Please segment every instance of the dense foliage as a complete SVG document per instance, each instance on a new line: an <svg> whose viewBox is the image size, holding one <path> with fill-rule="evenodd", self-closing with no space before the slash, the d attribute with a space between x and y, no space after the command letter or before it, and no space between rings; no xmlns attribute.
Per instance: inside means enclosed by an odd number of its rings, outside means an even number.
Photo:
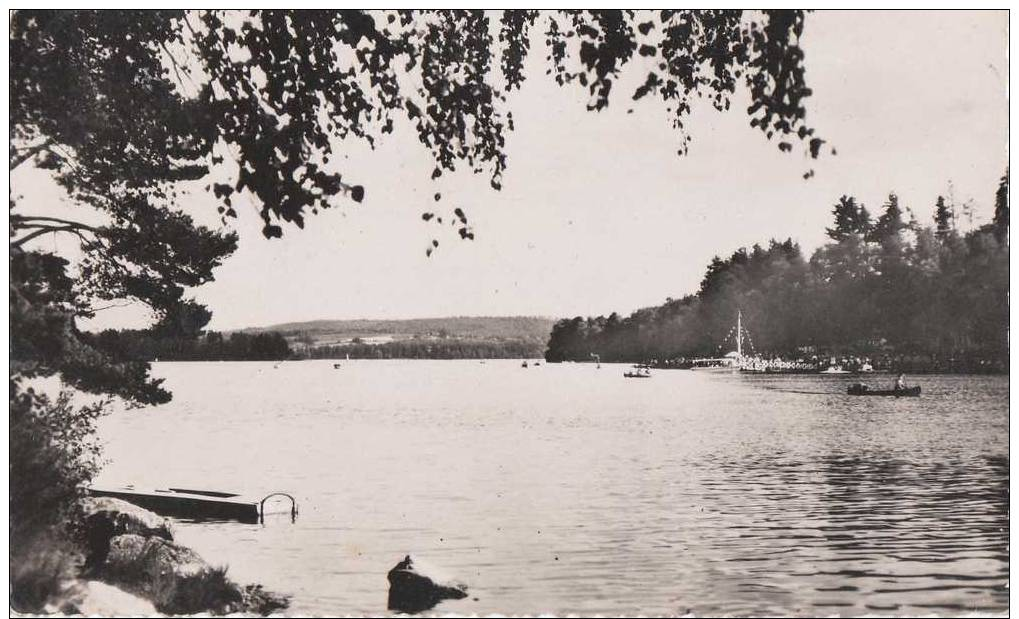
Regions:
<svg viewBox="0 0 1019 619"><path fill-rule="evenodd" d="M270 332L252 334L237 332L225 335L219 332L211 331L198 335L186 337L160 333L154 330L105 330L89 337L103 348L117 349L127 358L142 361L213 361L236 360L254 361L281 360L290 358L293 353L285 338L280 333Z"/></svg>
<svg viewBox="0 0 1019 619"><path fill-rule="evenodd" d="M11 18L11 122L18 148L12 151L12 163L38 157L72 193L103 202L129 216L143 202L174 195L165 182L205 177L227 157L235 158L231 181L210 184L226 216L234 216L233 195L244 191L260 208L266 236L281 235L280 220L303 226L307 212L336 205L338 195L363 200L365 188L344 181L333 160L339 141L350 138L374 144L399 124L411 127L436 160L433 178L462 164L476 173L487 173L497 189L507 164L503 144L513 122L506 95L525 81L523 65L534 39L544 39L548 71L560 85L575 84L588 91L592 111L608 106L614 85L626 69L641 72L642 84L630 99L659 98L667 109L684 151L689 138L683 127L695 99L704 98L718 110L727 110L738 88L749 92L748 122L787 152L799 140L815 158L824 143L805 122L806 87L800 38L804 27L803 13L795 11L385 11L346 11L251 11L77 12L19 11ZM469 235L464 217L458 215L454 223Z"/></svg>
<svg viewBox="0 0 1019 619"><path fill-rule="evenodd" d="M846 195L834 207L834 226L827 231L831 240L807 259L792 240L739 249L726 259L714 257L696 294L637 311L625 319L614 313L606 317L564 319L556 323L545 354L549 361L588 360L596 353L602 360L639 361L718 356L735 348L731 337L738 309L742 311L753 353L796 358L808 353L924 358L929 368L1006 369L1008 353L1008 176L1006 171L995 196L994 222L963 234L956 229L952 205L940 197L933 209L933 227L905 220L896 195L891 194L874 222L864 206Z"/></svg>
<svg viewBox="0 0 1019 619"><path fill-rule="evenodd" d="M30 388L25 389L12 380L10 384L9 428L10 432L9 543L11 603L15 610L29 612L39 609L61 594L68 578L82 561L72 542L74 532L65 525L77 519L77 502L68 499L83 495L84 487L98 468L98 447L94 439L95 423L102 410L101 402L83 406L73 404L71 392L65 390L55 400Z"/></svg>

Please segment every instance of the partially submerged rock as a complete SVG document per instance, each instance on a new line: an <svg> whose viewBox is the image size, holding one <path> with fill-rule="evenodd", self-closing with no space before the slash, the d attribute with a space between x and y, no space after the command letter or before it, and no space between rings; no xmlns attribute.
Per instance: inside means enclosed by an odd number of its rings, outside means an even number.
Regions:
<svg viewBox="0 0 1019 619"><path fill-rule="evenodd" d="M461 599L467 597L467 585L453 582L425 566L408 555L387 574L390 585L388 600L388 609L397 611L413 613L429 610L445 599Z"/></svg>
<svg viewBox="0 0 1019 619"><path fill-rule="evenodd" d="M86 566L92 568L105 562L112 538L124 535L137 535L144 538L155 537L170 541L174 540L168 520L154 513L122 500L108 497L93 497L82 502L84 513L84 528L83 532L87 551Z"/></svg>

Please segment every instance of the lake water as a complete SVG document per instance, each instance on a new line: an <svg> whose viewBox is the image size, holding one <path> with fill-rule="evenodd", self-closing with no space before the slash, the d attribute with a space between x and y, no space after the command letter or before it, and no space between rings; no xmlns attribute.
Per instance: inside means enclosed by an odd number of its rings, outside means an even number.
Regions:
<svg viewBox="0 0 1019 619"><path fill-rule="evenodd" d="M264 525L177 522L177 538L215 564L228 565L232 578L293 595L291 613L385 614L388 571L410 552L470 585L471 598L444 602L435 611L464 613L789 614L807 615L912 614L1006 611L1008 600L1008 377L919 376L922 398L862 398L843 395L852 377L738 375L660 370L649 380L623 379L624 366L568 364L521 368L518 361L346 361L336 370L330 361L282 362L156 363L153 370L176 395L167 406L114 413L101 423L108 463L100 483L260 492L285 489L300 500L299 518L271 517ZM892 382L888 376L873 376L872 384Z"/></svg>

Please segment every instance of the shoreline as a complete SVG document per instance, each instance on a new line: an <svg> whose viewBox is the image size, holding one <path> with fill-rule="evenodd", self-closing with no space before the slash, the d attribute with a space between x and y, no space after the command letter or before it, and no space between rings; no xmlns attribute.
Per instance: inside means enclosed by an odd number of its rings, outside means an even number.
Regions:
<svg viewBox="0 0 1019 619"><path fill-rule="evenodd" d="M244 614L267 615L288 608L291 597L267 591L257 584L240 585L227 577L228 567L210 564L194 550L175 542L172 523L169 519L120 499L104 497L86 497L80 503L84 516L81 528L81 543L85 559L76 579L70 583L68 598L60 608L87 614L121 614L123 610L114 606L126 605L138 609L150 605L154 612L169 615L208 613L213 615Z"/></svg>
<svg viewBox="0 0 1019 619"><path fill-rule="evenodd" d="M1010 372L1007 367L1003 369L971 370L892 368L875 369L871 372L852 372L836 374L824 374L821 370L785 371L771 372L733 369L732 373L757 376L780 376L785 375L808 376L812 375L825 376L852 376L887 375L901 373L909 375L980 376L1009 376ZM277 360L245 359L188 360L153 360L147 362L152 364L171 363L270 363L279 365L285 363L290 364L298 362L343 362L364 361L375 362L398 361L440 361L445 362L468 361L472 362L493 361L501 361L514 362L519 361L522 357L491 357L484 358L308 358ZM688 367L684 367L649 364L652 369L666 371L705 371ZM594 361L584 360L544 361L540 363L551 365L574 364L595 365ZM634 361L601 361L602 365L628 366L640 362Z"/></svg>

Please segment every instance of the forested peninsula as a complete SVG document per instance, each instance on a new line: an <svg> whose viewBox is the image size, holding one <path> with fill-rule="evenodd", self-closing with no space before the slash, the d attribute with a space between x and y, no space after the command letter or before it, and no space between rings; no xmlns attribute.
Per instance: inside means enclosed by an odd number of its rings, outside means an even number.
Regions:
<svg viewBox="0 0 1019 619"><path fill-rule="evenodd" d="M761 357L805 360L851 356L871 358L878 369L983 372L1007 371L1008 365L1009 218L1007 170L996 189L993 222L963 231L959 227L969 219L970 206L942 196L932 205L930 223L920 221L890 193L877 218L852 196L842 196L833 207L833 226L827 229L828 242L807 257L792 238L736 250L727 258L713 258L696 293L634 312L626 318L616 314L559 320L554 326L545 355L548 361L590 361L595 355L603 361L672 363L699 357L717 357L735 348L731 335L739 311L748 337L749 354Z"/></svg>

